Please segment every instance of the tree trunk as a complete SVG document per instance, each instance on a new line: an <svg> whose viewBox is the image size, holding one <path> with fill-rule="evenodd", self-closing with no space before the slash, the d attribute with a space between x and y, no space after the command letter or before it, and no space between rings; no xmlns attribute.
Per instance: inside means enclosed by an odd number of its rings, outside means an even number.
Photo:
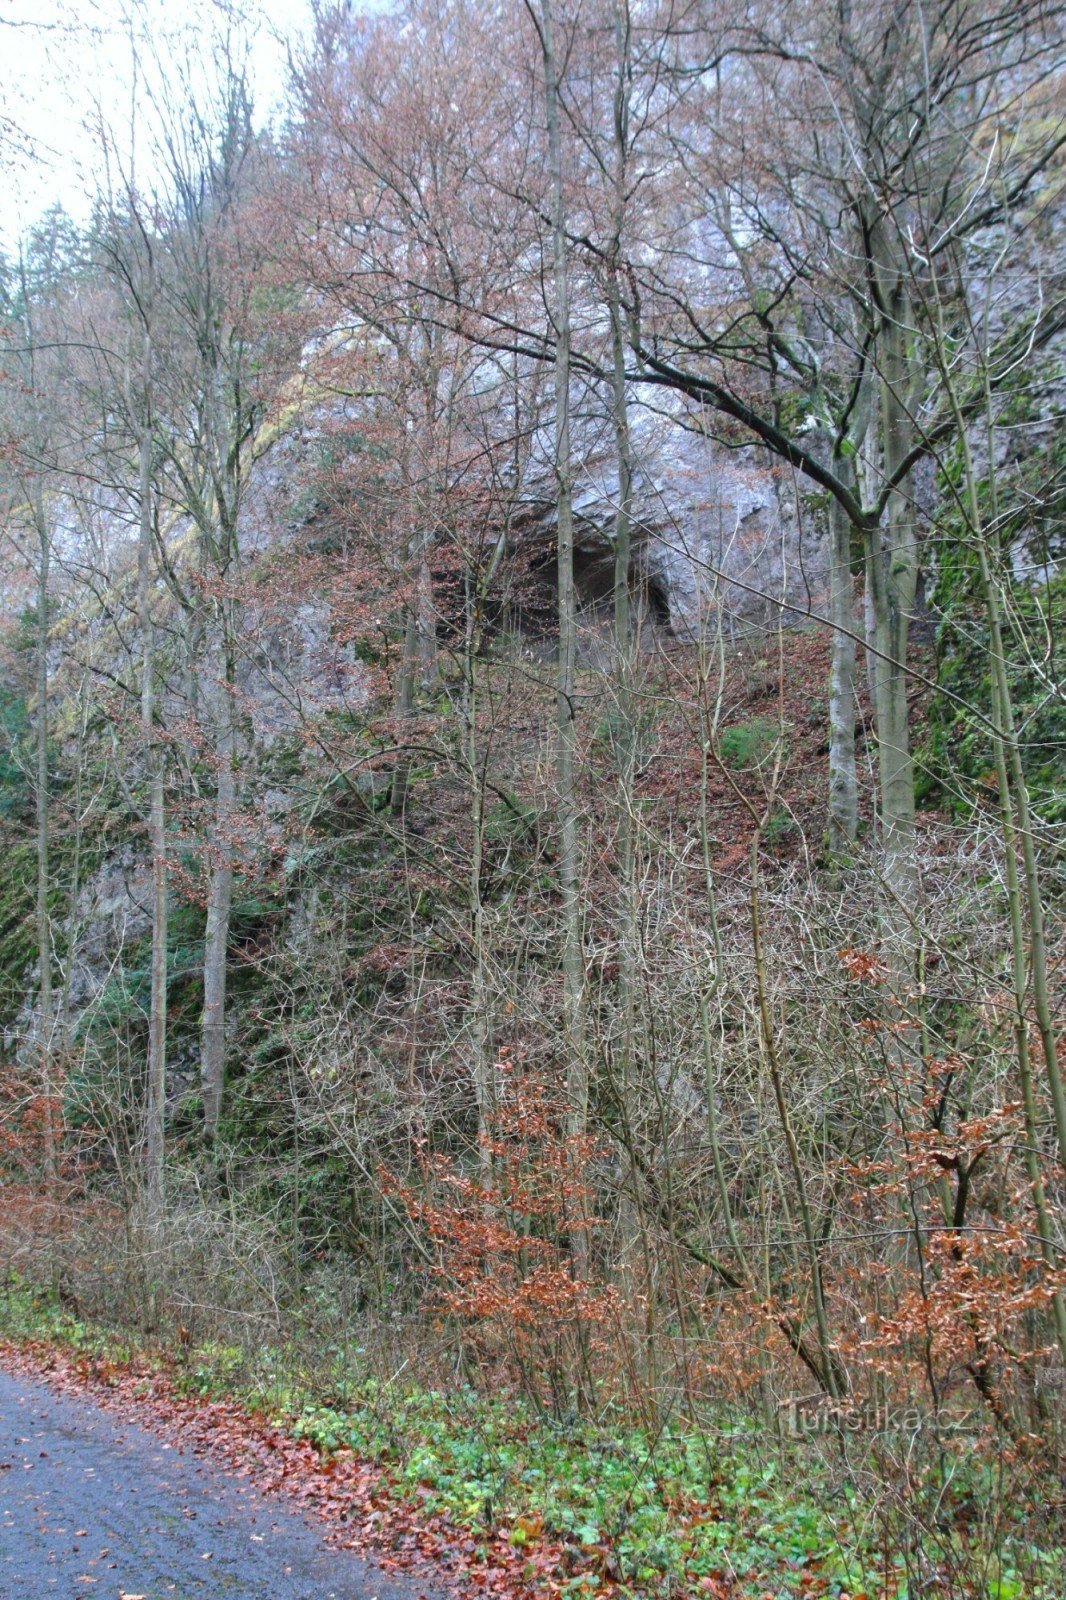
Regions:
<svg viewBox="0 0 1066 1600"><path fill-rule="evenodd" d="M617 274L610 273L608 296L612 338L612 406L619 487L615 512L614 631L616 723L613 739L617 782L619 885L618 926L619 960L618 995L619 1040L617 1077L627 1109L636 1103L635 1059L636 993L639 953L639 902L637 880L637 845L634 785L637 759L637 740L633 678L635 641L630 608L631 558L631 516L634 464L625 373L625 347ZM628 1181L621 1186L619 1208L622 1272L634 1312L639 1307L639 1231L638 1176L630 1152ZM629 1141L637 1138L637 1128L630 1126Z"/></svg>
<svg viewBox="0 0 1066 1600"><path fill-rule="evenodd" d="M39 971L38 1004L38 1050L40 1091L43 1105L44 1176L47 1202L53 1213L49 1220L49 1231L54 1227L59 1171L58 1142L58 1089L55 1056L56 1027L51 916L48 901L50 882L48 704L49 587L51 539L43 504L38 496L36 518L39 547L37 595L36 682L37 712L36 743L36 929Z"/></svg>
<svg viewBox="0 0 1066 1600"><path fill-rule="evenodd" d="M1022 915L1022 896L1017 867L1017 850L1020 842L1029 930L1029 959L1034 1013L1050 1091L1060 1163L1066 1171L1066 1100L1049 990L1046 936L1028 788L1014 714L1006 663L999 599L991 572L968 441L960 429L970 489L971 518L976 539L982 591L989 628L993 718L998 730L995 757L1004 839L1012 933L1014 982L1020 1067L1029 1129L1029 1143L1035 1155L1036 1144L1028 1061L1028 1023L1025 974L1026 957ZM1040 1214L1043 1202L1038 1167L1033 1188L1043 1237L1050 1237L1046 1215ZM1066 1356L1066 1311L1060 1297L1056 1302L1060 1341Z"/></svg>
<svg viewBox="0 0 1066 1600"><path fill-rule="evenodd" d="M902 968L911 973L918 883L915 835L914 765L910 746L907 663L909 626L917 591L918 559L916 532L909 475L890 493L884 530L867 535L867 574L874 616L876 654L874 666L884 884L888 892L884 927ZM892 477L911 446L912 425L906 411L907 361L906 299L898 293L888 296L889 310L882 337L881 381L884 476Z"/></svg>
<svg viewBox="0 0 1066 1600"><path fill-rule="evenodd" d="M831 497L829 515L831 654L829 708L830 741L829 758L829 849L833 859L846 859L854 845L857 831L857 791L855 728L855 673L856 659L854 601L850 559L851 521L835 497Z"/></svg>
<svg viewBox="0 0 1066 1600"><path fill-rule="evenodd" d="M556 775L559 836L558 868L562 906L562 966L570 1133L577 1138L586 1131L588 1091L582 1021L583 963L578 873L578 834L574 765L575 731L576 613L573 555L574 536L570 420L571 335L569 267L563 180L557 60L550 0L541 0L539 28L545 76L545 100L551 177L554 298L552 315L555 364L555 461L557 516L557 569L558 639L556 718ZM578 1221L570 1235L575 1272L580 1276L587 1271L588 1245L585 1229Z"/></svg>
<svg viewBox="0 0 1066 1600"><path fill-rule="evenodd" d="M484 853L484 795L477 743L477 703L475 673L475 649L478 626L475 610L478 604L472 581L467 580L469 592L463 706L465 758L470 797L471 845L469 876L469 902L472 964L471 1013L474 1088L478 1114L478 1150L483 1182L487 1185L491 1181L492 1163L490 1145L493 1118L496 1106L496 1081L492 1054L486 963L486 942L482 876Z"/></svg>
<svg viewBox="0 0 1066 1600"><path fill-rule="evenodd" d="M628 406L625 333L620 276L627 203L631 80L631 34L627 0L616 0L613 10L616 73L613 103L613 189L611 239L606 284L612 348L611 399L618 487L614 519L614 649L616 722L614 742L617 788L619 889L618 920L619 965L616 1080L629 1125L626 1149L629 1169L620 1186L618 1213L621 1275L635 1329L639 1321L643 1289L645 1355L651 1357L650 1286L642 1266L639 1178L632 1146L641 1133L630 1113L639 1101L636 1062L636 990L639 956L638 860L634 787L637 758L637 739L634 692L635 640L631 614L632 505L635 464Z"/></svg>
<svg viewBox="0 0 1066 1600"><path fill-rule="evenodd" d="M227 961L233 882L233 829L236 793L233 682L233 653L229 628L222 622L216 657L217 671L215 693L216 756L218 765L204 956L204 996L201 1045L201 1083L205 1137L211 1142L216 1138L224 1091ZM226 612L232 603L225 599L221 604Z"/></svg>
<svg viewBox="0 0 1066 1600"><path fill-rule="evenodd" d="M151 567L153 524L151 484L151 427L149 390L152 356L151 336L146 334L144 344L145 413L139 445L139 479L138 614L141 648L141 717L149 791L149 839L152 861L152 917L147 1096L144 1163L145 1188L152 1206L158 1207L162 1199L164 1177L167 971L167 884L163 758L155 731L155 634L151 608Z"/></svg>
<svg viewBox="0 0 1066 1600"><path fill-rule="evenodd" d="M416 674L419 655L419 633L416 599L408 601L405 612L403 653L395 703L395 714L401 729L410 717L414 707ZM393 772L390 796L390 808L393 815L401 816L405 809L411 761L406 751L400 751ZM397 737L404 737L399 729Z"/></svg>
<svg viewBox="0 0 1066 1600"><path fill-rule="evenodd" d="M398 724L397 739L405 739L403 728L414 710L416 686L420 665L425 670L423 628L420 614L423 604L423 560L421 550L422 536L410 529L406 551L408 563L416 563L413 576L410 567L404 575L409 588L404 604L404 629L401 664L395 699L395 714ZM411 760L406 750L400 750L393 772L390 795L390 808L393 816L402 816L406 806ZM404 503L410 506L416 504L412 479L409 442L405 432L401 451L400 474Z"/></svg>

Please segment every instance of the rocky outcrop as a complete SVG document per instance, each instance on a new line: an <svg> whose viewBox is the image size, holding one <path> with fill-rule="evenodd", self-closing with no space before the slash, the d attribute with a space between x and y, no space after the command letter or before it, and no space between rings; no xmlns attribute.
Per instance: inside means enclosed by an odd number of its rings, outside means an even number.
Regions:
<svg viewBox="0 0 1066 1600"><path fill-rule="evenodd" d="M828 582L828 559L824 515L814 508L809 486L752 449L730 449L697 430L688 418L633 404L631 418L638 463L632 504L633 592L642 605L645 630L690 639L707 627L731 632L798 620L824 607ZM604 426L587 416L578 421L575 454L575 578L588 629L610 618L614 578L614 526L619 497L618 465ZM517 626L536 629L553 616L555 509L550 471L534 470L515 519L514 543L530 574L515 610Z"/></svg>

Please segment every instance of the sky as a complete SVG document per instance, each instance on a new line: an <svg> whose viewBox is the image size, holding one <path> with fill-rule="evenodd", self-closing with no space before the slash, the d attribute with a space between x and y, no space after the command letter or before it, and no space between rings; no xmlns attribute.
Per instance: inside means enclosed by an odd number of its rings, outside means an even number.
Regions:
<svg viewBox="0 0 1066 1600"><path fill-rule="evenodd" d="M218 14L212 0L0 0L0 247L10 251L27 229L58 201L78 223L88 219L99 160L93 129L102 110L124 155L128 155L135 76L129 25L148 34L164 60L187 40L202 37ZM241 0L251 35L251 64L258 119L265 120L279 107L285 83L285 40L295 40L310 25L310 0Z"/></svg>

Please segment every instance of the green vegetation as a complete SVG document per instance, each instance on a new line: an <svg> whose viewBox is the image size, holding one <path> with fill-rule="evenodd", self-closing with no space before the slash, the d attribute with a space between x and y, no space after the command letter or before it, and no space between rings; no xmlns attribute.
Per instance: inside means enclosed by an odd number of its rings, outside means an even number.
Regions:
<svg viewBox="0 0 1066 1600"><path fill-rule="evenodd" d="M20 749L27 737L29 729L27 709L24 696L5 685L0 685L0 821L6 822L25 813L29 803L29 788L24 761L20 759Z"/></svg>
<svg viewBox="0 0 1066 1600"><path fill-rule="evenodd" d="M971 715L965 701L991 716L991 678L988 666L988 630L981 611L961 579L952 587L946 575L936 593L946 606L938 634L938 686L959 698L936 695L927 725L924 758L939 795L956 814L965 814L976 805L997 803L993 751L987 729ZM1059 576L1046 585L1010 591L1005 642L1016 723L1021 731L1021 748L1033 806L1049 825L1066 820L1066 704L1056 687L1061 674L1052 648L1066 626L1066 578Z"/></svg>
<svg viewBox="0 0 1066 1600"><path fill-rule="evenodd" d="M35 855L32 845L10 845L6 852L6 869L0 891L0 1026L9 1026L14 1020L25 998L27 974L36 957L36 941L33 918L36 874Z"/></svg>
<svg viewBox="0 0 1066 1600"><path fill-rule="evenodd" d="M1053 554L1066 512L1066 438L1061 427L1045 429L1038 396L1041 383L1053 387L1062 373L1044 367L1007 397L996 426L1010 442L1011 467L994 486L987 474L977 482L978 506L989 543L988 558L1000 598L1007 669L1014 715L1033 808L1047 825L1066 820L1066 716L1059 645L1066 620L1066 577L1059 571ZM970 706L988 718L993 714L988 624L979 581L978 555L963 507L964 481L961 453L957 448L940 475L944 498L937 528L936 585L931 599L937 615L937 694L933 700L920 753L926 774L921 797L932 795L959 816L997 800L994 758L987 728L970 714Z"/></svg>
<svg viewBox="0 0 1066 1600"><path fill-rule="evenodd" d="M721 759L731 768L743 770L762 765L771 757L780 735L778 723L774 719L757 715L746 721L725 728L720 735L718 743Z"/></svg>
<svg viewBox="0 0 1066 1600"><path fill-rule="evenodd" d="M212 1342L170 1358L142 1337L73 1317L50 1295L11 1276L0 1294L0 1340L49 1342L112 1363L149 1362L165 1370L181 1392L209 1399L236 1399L251 1412L266 1413L291 1437L308 1440L326 1456L342 1450L381 1465L393 1494L429 1513L441 1513L475 1540L503 1527L514 1547L531 1550L542 1539L558 1541L581 1553L568 1592L590 1593L607 1577L622 1596L677 1595L680 1578L696 1593L702 1577L727 1576L738 1583L737 1596L775 1596L880 1594L895 1600L919 1600L899 1563L884 1557L873 1504L864 1504L832 1458L799 1441L768 1435L744 1420L671 1422L643 1430L607 1411L597 1417L550 1421L513 1395L497 1399L464 1384L445 1392L371 1375L363 1348L342 1346L323 1354L312 1376L305 1343L295 1342L249 1349ZM990 1600L1054 1600L1063 1576L1061 1552L1041 1551L1006 1529L987 1591ZM958 1470L971 1497L982 1495L981 1470L961 1460ZM952 1535L961 1552L967 1533L962 1522Z"/></svg>

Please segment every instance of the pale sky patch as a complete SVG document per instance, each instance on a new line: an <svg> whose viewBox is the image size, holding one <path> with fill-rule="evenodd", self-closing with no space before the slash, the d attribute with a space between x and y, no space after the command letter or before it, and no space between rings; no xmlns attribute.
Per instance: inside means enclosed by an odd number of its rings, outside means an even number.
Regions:
<svg viewBox="0 0 1066 1600"><path fill-rule="evenodd" d="M127 161L132 138L135 73L131 32L149 40L149 49L139 49L140 71L151 87L153 52L164 62L184 54L198 40L209 36L220 12L211 0L0 0L0 245L7 249L57 201L80 224L88 219L102 164L97 128L101 112L110 127L123 161ZM286 79L286 47L307 30L310 22L310 0L246 0L238 6L247 26L257 123L271 122L282 105Z"/></svg>

